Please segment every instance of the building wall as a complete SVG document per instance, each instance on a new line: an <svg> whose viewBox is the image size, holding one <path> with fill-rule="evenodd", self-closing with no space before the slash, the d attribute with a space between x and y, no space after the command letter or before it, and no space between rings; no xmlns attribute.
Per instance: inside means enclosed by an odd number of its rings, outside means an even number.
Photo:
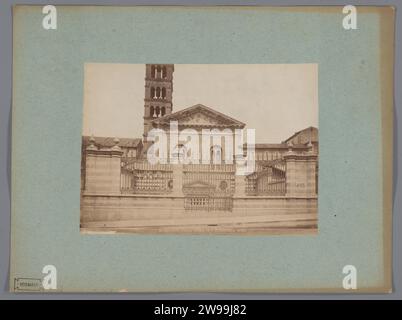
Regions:
<svg viewBox="0 0 402 320"><path fill-rule="evenodd" d="M146 159L124 163L124 150L118 146L118 139L110 149L99 149L92 141L85 151L86 157L85 172L86 176L85 187L81 193L81 225L85 227L108 226L117 226L123 221L122 227L134 228L172 226L234 224L238 223L255 224L254 228L258 228L260 224L271 227L289 227L316 228L317 222L316 168L317 154L310 148L283 148L283 154L278 153L278 162L261 164L268 167L261 172L254 172L257 176L256 193L246 193L248 177L235 175L234 165L196 165L168 164L150 165ZM269 187L279 181L283 187L273 196ZM144 188L137 192L135 178L147 183ZM213 191L200 194L206 188ZM264 151L278 151L272 148ZM265 174L269 179L264 181ZM168 185L171 179L173 186ZM161 191L160 182L164 187Z"/></svg>
<svg viewBox="0 0 402 320"><path fill-rule="evenodd" d="M279 159L283 157L283 154L287 152L287 149L256 149L255 151L255 155L256 159L254 160L260 161L264 160L265 161L270 160L274 160Z"/></svg>
<svg viewBox="0 0 402 320"><path fill-rule="evenodd" d="M125 228L136 227L154 227L181 226L203 224L219 224L256 223L276 227L292 227L315 228L317 224L317 198L257 197L242 197L233 199L233 211L229 216L227 212L188 212L184 210L184 197L162 196L120 195L99 195L83 194L81 201L81 227L102 227L106 226L115 227L120 225Z"/></svg>
<svg viewBox="0 0 402 320"><path fill-rule="evenodd" d="M226 156L226 152L232 155L232 163L234 158L233 155L235 151L235 137L233 128L227 128L231 131L222 131L220 137L212 138L209 139L209 144L203 141L202 133L202 129L194 130L194 134L189 134L191 137L191 141L195 142L195 145L198 144L198 160L201 164L203 157L209 157L212 163L215 154L220 153L221 164L225 163ZM187 136L182 131L178 134L172 132L172 135L175 140L171 141L170 127L165 126L160 128L163 129L166 134L167 142L167 153L166 155L168 164L170 162L169 156L172 148L175 155L184 152L190 151L186 149L186 140ZM203 151L204 146L207 154ZM178 152L180 148L181 152Z"/></svg>

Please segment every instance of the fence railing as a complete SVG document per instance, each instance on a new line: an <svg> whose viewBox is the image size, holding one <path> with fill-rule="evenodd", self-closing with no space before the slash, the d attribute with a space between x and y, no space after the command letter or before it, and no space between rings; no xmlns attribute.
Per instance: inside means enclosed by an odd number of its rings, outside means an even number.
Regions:
<svg viewBox="0 0 402 320"><path fill-rule="evenodd" d="M121 174L121 189L122 193L151 194L166 194L171 192L173 184L172 177L172 167L168 164L156 164L154 165L150 164L146 161L135 161L124 163L122 161Z"/></svg>
<svg viewBox="0 0 402 320"><path fill-rule="evenodd" d="M213 172L232 173L236 172L236 166L233 164L186 164L188 165L183 165L183 171L186 172L205 172L209 173Z"/></svg>
<svg viewBox="0 0 402 320"><path fill-rule="evenodd" d="M134 161L130 163L124 163L121 169L121 192L126 193L151 194L167 194L172 192L173 180L173 164L150 164L146 161ZM195 181L201 181L211 186L218 192L223 192L232 195L235 189L235 165L223 164L217 165L209 164L191 165L183 165L183 178L182 182L183 186L188 185ZM246 177L246 195L252 196L263 195L272 195L277 196L286 194L286 165L284 162L276 161L263 165L259 165L256 172ZM200 200L200 206L204 206L201 201L206 201L210 204L213 201L227 201L225 200L205 200L194 198L193 208L197 207L196 202ZM226 199L226 196L220 198L217 194L213 199ZM212 207L219 207L218 203ZM226 203L221 207L226 208Z"/></svg>
<svg viewBox="0 0 402 320"><path fill-rule="evenodd" d="M246 178L246 194L251 196L262 195L286 195L286 164L283 162L276 162L264 167L259 167L257 171L251 175Z"/></svg>
<svg viewBox="0 0 402 320"><path fill-rule="evenodd" d="M184 204L185 210L206 211L231 211L233 207L233 199L230 197L223 197L201 196L189 196L184 199Z"/></svg>
<svg viewBox="0 0 402 320"><path fill-rule="evenodd" d="M151 164L146 160L141 160L135 159L135 160L124 162L122 162L122 168L126 168L124 169L129 170L152 171L172 171L172 165L170 164Z"/></svg>

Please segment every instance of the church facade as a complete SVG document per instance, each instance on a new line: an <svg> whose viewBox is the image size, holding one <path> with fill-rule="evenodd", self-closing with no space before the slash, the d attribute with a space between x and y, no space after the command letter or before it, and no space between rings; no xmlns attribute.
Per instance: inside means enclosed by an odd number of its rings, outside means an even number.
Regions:
<svg viewBox="0 0 402 320"><path fill-rule="evenodd" d="M318 157L318 128L310 127L299 131L277 144L256 144L249 141L240 144L235 133L245 129L246 124L214 109L210 106L199 104L174 112L172 100L174 64L160 65L147 64L145 74L145 91L143 125L143 138L83 137L81 176L81 229L86 230L111 230L116 232L197 233L270 233L315 232L317 227ZM239 176L236 159L253 160L253 171ZM155 163L148 160L151 153L164 160ZM155 147L163 140L166 146L166 151ZM164 133L163 139L154 137L155 131ZM215 133L209 136L204 133ZM188 148L190 140L192 148Z"/></svg>

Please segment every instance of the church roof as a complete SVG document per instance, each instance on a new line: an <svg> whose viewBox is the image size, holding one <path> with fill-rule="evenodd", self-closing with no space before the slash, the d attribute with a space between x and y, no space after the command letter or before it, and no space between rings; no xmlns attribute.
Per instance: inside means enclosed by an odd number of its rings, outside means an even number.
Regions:
<svg viewBox="0 0 402 320"><path fill-rule="evenodd" d="M264 143L257 143L254 145L255 149L288 149L289 147L289 145L285 143L276 144ZM293 145L292 148L306 148L306 145L300 144L295 144L297 145ZM243 147L246 148L247 146L246 142L245 144L244 142Z"/></svg>
<svg viewBox="0 0 402 320"><path fill-rule="evenodd" d="M286 143L293 139L294 138L303 133L309 133L309 135L311 142L318 142L318 137L317 135L318 129L312 126L309 127L304 129L294 133L294 134L285 140L284 143Z"/></svg>
<svg viewBox="0 0 402 320"><path fill-rule="evenodd" d="M257 143L256 145L255 143L255 148L258 149L286 149L288 148L287 144L277 144L261 143Z"/></svg>
<svg viewBox="0 0 402 320"><path fill-rule="evenodd" d="M158 125L168 125L172 121L177 121L182 125L194 126L195 127L200 126L223 127L229 127L244 128L245 124L239 121L213 109L204 105L200 104L195 105L181 110L161 117L153 120L151 124ZM207 118L203 119L194 119L193 116L197 116L202 115Z"/></svg>
<svg viewBox="0 0 402 320"><path fill-rule="evenodd" d="M142 140L138 138L118 138L119 140L119 146L125 148L136 148L141 144ZM94 137L95 141L95 145L99 147L105 147L109 148L114 146L115 142L114 141L115 137L98 137ZM87 146L89 143L90 136L83 136L82 139L82 143L83 147Z"/></svg>

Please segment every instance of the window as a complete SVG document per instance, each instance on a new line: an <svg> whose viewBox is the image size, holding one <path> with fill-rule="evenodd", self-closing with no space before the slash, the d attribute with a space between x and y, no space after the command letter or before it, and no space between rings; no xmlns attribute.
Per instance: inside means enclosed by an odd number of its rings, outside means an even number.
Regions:
<svg viewBox="0 0 402 320"><path fill-rule="evenodd" d="M217 145L213 145L215 146L212 146L210 150L211 150L211 159L214 164L220 164L222 160L222 150L221 146Z"/></svg>
<svg viewBox="0 0 402 320"><path fill-rule="evenodd" d="M179 160L179 162L183 160L185 155L187 151L185 146L184 145L180 143L175 147L173 151L172 156L173 157Z"/></svg>

